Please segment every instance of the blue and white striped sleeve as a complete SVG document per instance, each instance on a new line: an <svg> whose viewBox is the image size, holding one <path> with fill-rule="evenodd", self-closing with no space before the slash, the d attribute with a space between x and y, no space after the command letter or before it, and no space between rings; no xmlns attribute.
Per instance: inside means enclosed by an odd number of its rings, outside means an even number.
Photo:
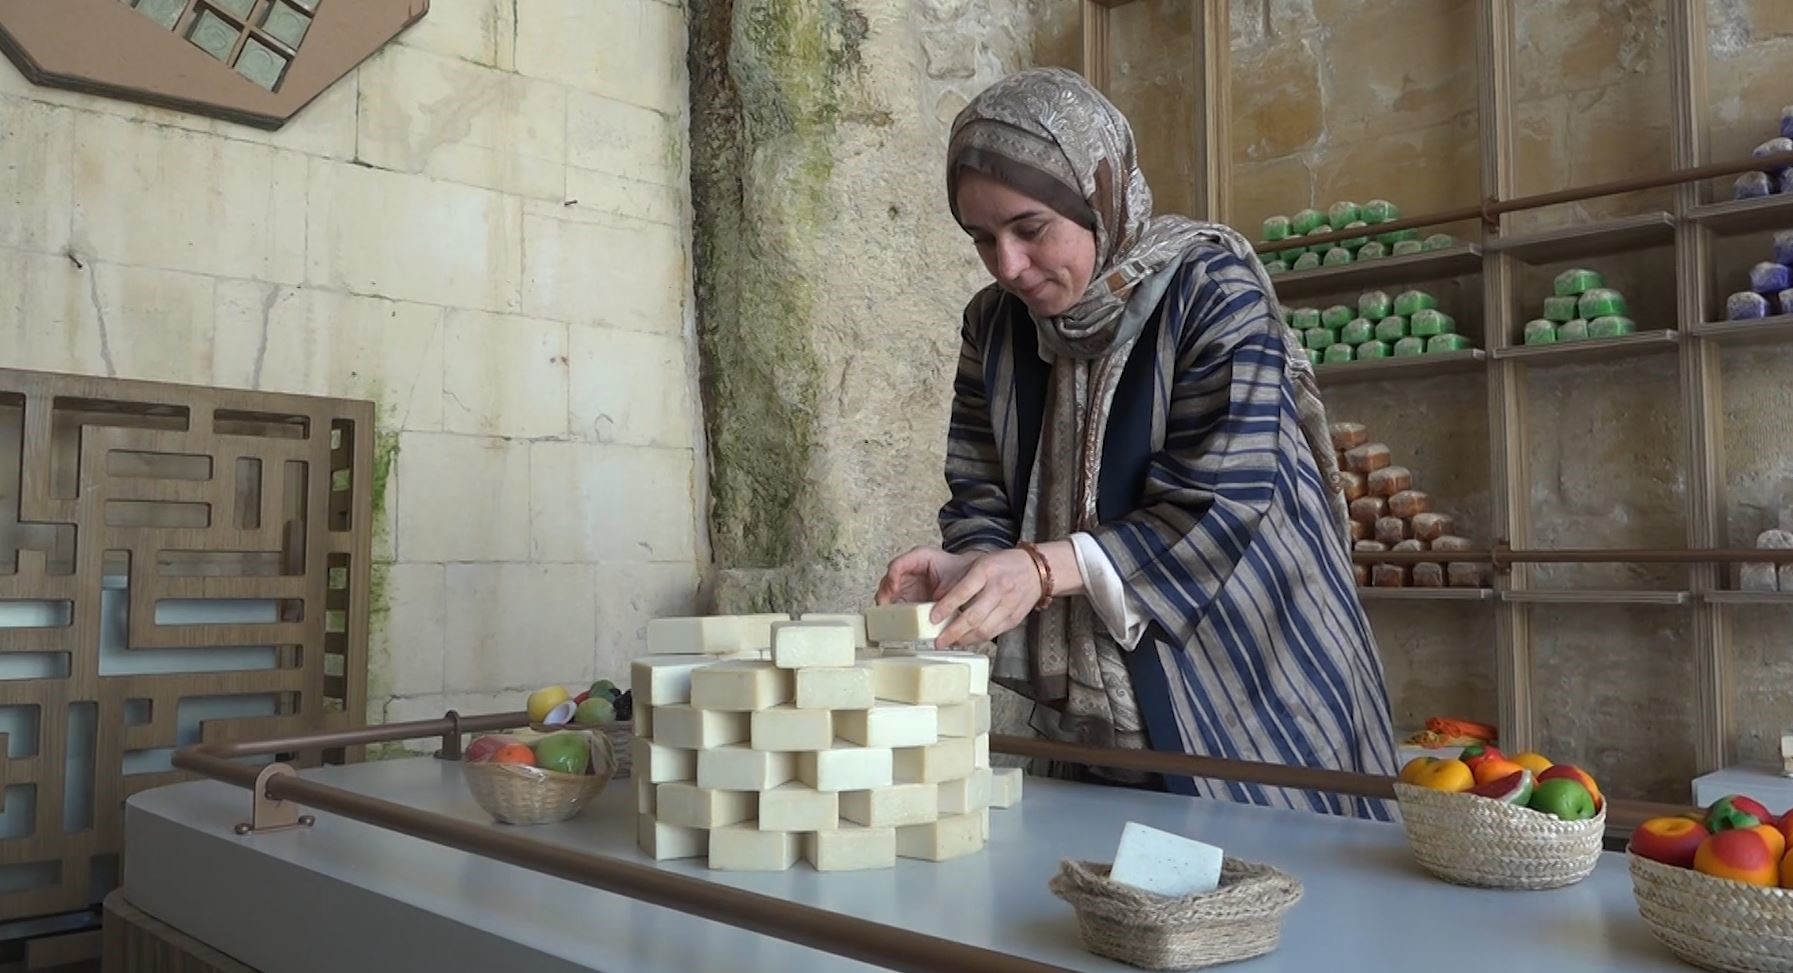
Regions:
<svg viewBox="0 0 1793 973"><path fill-rule="evenodd" d="M985 347L992 330L977 312L980 302L974 301L966 314L961 333L961 349L955 378L944 473L951 496L937 515L944 550L955 553L1003 550L1014 547L1019 532L1018 519L1004 483L1003 466L994 435L985 371Z"/></svg>

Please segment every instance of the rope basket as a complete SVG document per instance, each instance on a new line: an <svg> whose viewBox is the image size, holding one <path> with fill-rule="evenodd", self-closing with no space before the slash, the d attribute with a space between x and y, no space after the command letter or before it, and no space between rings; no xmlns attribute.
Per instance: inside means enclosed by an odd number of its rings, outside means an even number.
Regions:
<svg viewBox="0 0 1793 973"><path fill-rule="evenodd" d="M1560 888L1580 881L1593 871L1601 855L1606 819L1606 803L1592 819L1566 822L1550 814L1465 793L1451 793L1397 781L1395 787L1404 828L1416 861L1434 876L1454 884L1482 888L1532 890Z"/></svg>
<svg viewBox="0 0 1793 973"><path fill-rule="evenodd" d="M1682 960L1702 968L1727 973L1793 973L1793 890L1756 886L1654 861L1628 852L1634 893L1641 916L1655 938Z"/></svg>
<svg viewBox="0 0 1793 973"><path fill-rule="evenodd" d="M1223 859L1220 886L1215 891L1178 898L1161 896L1110 880L1110 865L1066 860L1049 884L1051 892L1074 908L1085 948L1093 954L1150 970L1189 970L1246 959L1271 952L1278 946L1284 914L1303 896L1300 881L1272 867L1227 857Z"/></svg>
<svg viewBox="0 0 1793 973"><path fill-rule="evenodd" d="M590 755L589 770L584 774L568 774L533 766L485 762L463 764L464 778L476 803L499 822L516 825L536 825L565 821L577 815L601 792L614 775L615 757L609 737L603 734L587 732L581 734L588 744Z"/></svg>

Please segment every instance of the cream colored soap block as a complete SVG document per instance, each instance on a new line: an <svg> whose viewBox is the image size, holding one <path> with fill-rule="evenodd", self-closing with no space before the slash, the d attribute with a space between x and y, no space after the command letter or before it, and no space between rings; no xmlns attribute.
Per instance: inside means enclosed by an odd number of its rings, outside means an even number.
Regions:
<svg viewBox="0 0 1793 973"><path fill-rule="evenodd" d="M969 669L965 666L908 656L887 656L867 662L873 670L874 692L879 699L916 704L946 705L965 701L969 696Z"/></svg>
<svg viewBox="0 0 1793 973"><path fill-rule="evenodd" d="M707 854L709 831L673 825L658 821L652 814L638 814L638 847L650 857L660 861L702 857Z"/></svg>
<svg viewBox="0 0 1793 973"><path fill-rule="evenodd" d="M656 818L662 822L686 827L712 829L752 819L757 814L757 794L750 792L704 789L691 782L669 782L658 785L656 796Z"/></svg>
<svg viewBox="0 0 1793 973"><path fill-rule="evenodd" d="M894 827L930 823L938 818L939 785L917 784L894 784L884 787L845 792L840 795L840 815L845 820L868 827Z"/></svg>
<svg viewBox="0 0 1793 973"><path fill-rule="evenodd" d="M896 859L896 832L892 827L863 827L847 824L836 829L819 831L804 835L804 857L816 870L822 872L868 870L894 867Z"/></svg>
<svg viewBox="0 0 1793 973"><path fill-rule="evenodd" d="M893 750L893 778L896 783L938 783L970 776L974 768L974 746L971 738L944 737L934 744L926 746Z"/></svg>
<svg viewBox="0 0 1793 973"><path fill-rule="evenodd" d="M656 716L657 726L653 741L667 746L693 750L702 750L747 741L750 731L749 713L696 708L689 704L669 704L660 707Z"/></svg>
<svg viewBox="0 0 1793 973"><path fill-rule="evenodd" d="M973 738L974 753L973 768L990 768L989 734L983 733Z"/></svg>
<svg viewBox="0 0 1793 973"><path fill-rule="evenodd" d="M632 699L637 706L643 703L658 705L689 703L693 672L716 662L715 657L688 654L651 656L634 660L631 665L631 681Z"/></svg>
<svg viewBox="0 0 1793 973"><path fill-rule="evenodd" d="M768 791L795 778L795 760L793 754L756 750L743 745L730 745L698 752L696 785L702 789L759 792Z"/></svg>
<svg viewBox="0 0 1793 973"><path fill-rule="evenodd" d="M691 679L691 702L696 708L738 712L756 711L792 702L794 687L791 671L778 668L769 661L737 660L718 662L693 672Z"/></svg>
<svg viewBox="0 0 1793 973"><path fill-rule="evenodd" d="M828 749L835 739L834 714L826 710L802 709L787 705L781 705L751 713L750 736L751 746L757 750L798 752Z"/></svg>
<svg viewBox="0 0 1793 973"><path fill-rule="evenodd" d="M845 624L854 629L855 648L864 648L868 646L864 616L856 614L818 613L804 613L799 616L799 620L807 621L831 622Z"/></svg>
<svg viewBox="0 0 1793 973"><path fill-rule="evenodd" d="M632 704L632 732L634 737L642 737L649 738L653 737L652 705L645 702L640 702Z"/></svg>
<svg viewBox="0 0 1793 973"><path fill-rule="evenodd" d="M982 810L990 806L992 794L992 772L988 769L974 769L969 776L939 783L938 803L940 815L967 814Z"/></svg>
<svg viewBox="0 0 1793 973"><path fill-rule="evenodd" d="M771 628L772 660L777 667L788 669L802 669L812 667L840 667L853 665L857 647L852 628L844 623L813 621L788 621L773 624Z"/></svg>
<svg viewBox="0 0 1793 973"><path fill-rule="evenodd" d="M696 752L671 747L640 737L634 737L631 741L631 774L645 779L652 783L694 780L696 775Z"/></svg>
<svg viewBox="0 0 1793 973"><path fill-rule="evenodd" d="M836 740L831 749L797 754L797 779L819 791L855 791L890 786L893 782L893 751L887 748L867 748Z"/></svg>
<svg viewBox="0 0 1793 973"><path fill-rule="evenodd" d="M795 671L794 679L794 698L798 709L842 710L860 710L870 708L875 702L872 670L863 664L836 668L808 668Z"/></svg>
<svg viewBox="0 0 1793 973"><path fill-rule="evenodd" d="M864 746L893 748L925 746L938 742L938 709L934 706L879 702L867 709L844 711L834 714L835 735L850 742Z"/></svg>
<svg viewBox="0 0 1793 973"><path fill-rule="evenodd" d="M990 658L982 653L956 650L920 650L912 653L913 657L942 662L951 662L966 666L969 670L969 690L972 695L987 695L990 681Z"/></svg>
<svg viewBox="0 0 1793 973"><path fill-rule="evenodd" d="M821 791L800 782L790 782L760 794L758 824L761 830L803 832L830 830L839 827L839 792Z"/></svg>
<svg viewBox="0 0 1793 973"><path fill-rule="evenodd" d="M966 702L939 707L939 735L949 737L972 737L989 732L991 720L990 697L986 695L972 695Z"/></svg>
<svg viewBox="0 0 1793 973"><path fill-rule="evenodd" d="M637 805L638 813L650 815L654 814L656 809L655 797L656 793L656 784L645 776L635 775L634 779L637 792Z"/></svg>
<svg viewBox="0 0 1793 973"><path fill-rule="evenodd" d="M975 853L984 847L985 832L981 815L977 813L943 816L933 823L896 828L897 853L899 857L939 862L962 857Z"/></svg>
<svg viewBox="0 0 1793 973"><path fill-rule="evenodd" d="M708 868L723 871L782 871L790 868L798 860L801 842L798 833L762 830L752 821L716 828L709 833Z"/></svg>
<svg viewBox="0 0 1793 973"><path fill-rule="evenodd" d="M1019 803L1022 797L1024 771L1018 767L1004 767L993 770L990 805L997 808L1007 808Z"/></svg>
<svg viewBox="0 0 1793 973"><path fill-rule="evenodd" d="M792 621L792 616L786 613L763 613L734 616L740 628L743 649L754 651L766 651L772 648L772 632L775 625Z"/></svg>
<svg viewBox="0 0 1793 973"><path fill-rule="evenodd" d="M868 607L864 613L868 641L874 643L899 642L913 642L935 639L947 626L931 622L929 617L934 607L933 602L920 604L900 604Z"/></svg>

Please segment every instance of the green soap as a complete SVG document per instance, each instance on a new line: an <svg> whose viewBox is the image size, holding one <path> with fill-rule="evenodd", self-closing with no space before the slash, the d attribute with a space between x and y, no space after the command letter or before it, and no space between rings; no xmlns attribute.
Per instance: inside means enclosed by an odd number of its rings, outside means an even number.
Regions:
<svg viewBox="0 0 1793 973"><path fill-rule="evenodd" d="M1310 329L1302 332L1305 346L1310 349L1323 350L1337 342L1337 336L1335 331L1323 327Z"/></svg>
<svg viewBox="0 0 1793 973"><path fill-rule="evenodd" d="M1307 235L1327 224L1326 216L1316 209L1306 208L1296 213L1291 220L1292 235Z"/></svg>
<svg viewBox="0 0 1793 973"><path fill-rule="evenodd" d="M1368 234L1364 235L1346 238L1340 241L1340 245L1354 252L1358 251L1364 245L1372 241ZM1344 229L1352 229L1367 228L1368 224L1360 220L1349 223Z"/></svg>
<svg viewBox="0 0 1793 973"><path fill-rule="evenodd" d="M1557 323L1544 319L1535 319L1524 325L1523 338L1523 343L1527 345L1549 344L1557 342Z"/></svg>
<svg viewBox="0 0 1793 973"><path fill-rule="evenodd" d="M1594 270L1579 268L1572 268L1557 275L1554 279L1554 294L1561 296L1578 296L1593 289L1605 287L1602 275Z"/></svg>
<svg viewBox="0 0 1793 973"><path fill-rule="evenodd" d="M1378 320L1388 316L1392 313L1392 302L1386 291L1374 290L1361 294L1357 302L1358 316Z"/></svg>
<svg viewBox="0 0 1793 973"><path fill-rule="evenodd" d="M1345 266L1350 264L1354 261L1351 252L1343 247L1336 246L1327 251L1322 261L1323 266Z"/></svg>
<svg viewBox="0 0 1793 973"><path fill-rule="evenodd" d="M1604 288L1595 288L1580 295L1578 299L1578 317L1591 320L1603 316L1624 316L1627 312L1626 303L1622 295L1615 290Z"/></svg>
<svg viewBox="0 0 1793 973"><path fill-rule="evenodd" d="M1272 276L1288 272L1289 265L1280 260L1272 260L1265 263L1266 272Z"/></svg>
<svg viewBox="0 0 1793 973"><path fill-rule="evenodd" d="M1322 326L1328 328L1336 330L1342 328L1358 315L1348 306L1340 304L1327 307L1321 313Z"/></svg>
<svg viewBox="0 0 1793 973"><path fill-rule="evenodd" d="M1348 201L1341 201L1333 203L1327 212L1328 223L1333 230L1344 230L1348 225L1361 219L1361 212L1359 207L1356 203Z"/></svg>
<svg viewBox="0 0 1793 973"><path fill-rule="evenodd" d="M1372 340L1356 347L1356 357L1361 360L1365 359L1386 358L1391 357L1392 353L1389 344L1378 340Z"/></svg>
<svg viewBox="0 0 1793 973"><path fill-rule="evenodd" d="M1543 319L1560 324L1569 321L1577 317L1577 310L1578 298L1571 296L1552 296L1544 298L1542 313Z"/></svg>
<svg viewBox="0 0 1793 973"><path fill-rule="evenodd" d="M1339 340L1345 344L1355 346L1374 340L1376 336L1374 323L1365 318L1356 318L1351 321L1341 330Z"/></svg>
<svg viewBox="0 0 1793 973"><path fill-rule="evenodd" d="M1604 315L1590 321L1588 325L1588 335L1593 338L1612 338L1635 333L1636 327L1633 321L1627 317L1619 315Z"/></svg>
<svg viewBox="0 0 1793 973"><path fill-rule="evenodd" d="M1383 232L1376 235L1376 240L1392 247L1399 243L1409 241L1420 242L1419 232L1417 228L1410 228Z"/></svg>
<svg viewBox="0 0 1793 973"><path fill-rule="evenodd" d="M1402 292L1395 298L1392 313L1403 316L1410 317L1421 310L1437 308L1438 304L1437 299L1429 293L1421 290L1411 289Z"/></svg>
<svg viewBox="0 0 1793 973"><path fill-rule="evenodd" d="M1323 327L1321 311L1314 308L1303 307L1294 309L1285 317L1291 327L1299 331L1305 331L1317 328Z"/></svg>
<svg viewBox="0 0 1793 973"><path fill-rule="evenodd" d="M1359 261L1381 258L1388 255L1388 248L1383 244L1377 241L1372 240L1362 245L1355 257Z"/></svg>
<svg viewBox="0 0 1793 973"><path fill-rule="evenodd" d="M1410 319L1410 330L1413 335L1428 338L1443 334L1453 333L1455 328L1454 321L1449 315L1434 308L1425 308L1414 313Z"/></svg>
<svg viewBox="0 0 1793 973"><path fill-rule="evenodd" d="M1589 337L1589 328L1588 323L1585 319L1576 318L1561 324L1558 329L1558 341L1565 341L1581 340Z"/></svg>
<svg viewBox="0 0 1793 973"><path fill-rule="evenodd" d="M1317 366L1323 363L1324 359L1324 352L1312 348L1304 350L1307 357L1311 364Z"/></svg>
<svg viewBox="0 0 1793 973"><path fill-rule="evenodd" d="M1426 339L1413 336L1407 336L1400 339L1393 344L1393 357L1415 357L1423 354L1426 349Z"/></svg>
<svg viewBox="0 0 1793 973"><path fill-rule="evenodd" d="M1471 347L1471 343L1468 337L1459 334L1447 333L1434 336L1427 340L1426 350L1427 354L1464 350Z"/></svg>
<svg viewBox="0 0 1793 973"><path fill-rule="evenodd" d="M1325 363L1351 362L1355 357L1354 348L1350 345L1341 343L1333 345L1326 349L1323 359Z"/></svg>
<svg viewBox="0 0 1793 973"><path fill-rule="evenodd" d="M1263 240L1271 242L1279 241L1285 239L1290 235L1291 223L1288 217L1279 215L1266 218L1263 224Z"/></svg>
<svg viewBox="0 0 1793 973"><path fill-rule="evenodd" d="M1361 218L1368 223L1375 224L1390 222L1400 218L1400 210L1394 203L1381 199L1372 199L1364 204L1361 209Z"/></svg>
<svg viewBox="0 0 1793 973"><path fill-rule="evenodd" d="M1396 242L1391 246L1390 253L1394 256L1404 256L1423 252L1423 243L1415 238Z"/></svg>
<svg viewBox="0 0 1793 973"><path fill-rule="evenodd" d="M1376 324L1374 333L1377 340L1388 342L1395 342L1409 335L1409 324L1406 318L1392 315L1383 318Z"/></svg>
<svg viewBox="0 0 1793 973"><path fill-rule="evenodd" d="M1316 269L1321 266L1321 258L1316 254L1310 251L1299 256L1292 265L1292 270L1301 271Z"/></svg>
<svg viewBox="0 0 1793 973"><path fill-rule="evenodd" d="M1455 246L1457 242L1454 237L1448 234L1438 233L1426 237L1424 241L1424 249L1429 251L1446 249Z"/></svg>

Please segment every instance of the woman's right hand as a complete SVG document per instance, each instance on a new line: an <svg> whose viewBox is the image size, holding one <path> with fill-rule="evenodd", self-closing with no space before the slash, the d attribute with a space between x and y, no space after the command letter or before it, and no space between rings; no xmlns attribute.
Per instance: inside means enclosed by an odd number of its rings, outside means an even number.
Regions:
<svg viewBox="0 0 1793 973"><path fill-rule="evenodd" d="M875 594L875 604L917 603L937 600L951 589L982 555L978 553L954 554L937 547L917 547L891 560Z"/></svg>

